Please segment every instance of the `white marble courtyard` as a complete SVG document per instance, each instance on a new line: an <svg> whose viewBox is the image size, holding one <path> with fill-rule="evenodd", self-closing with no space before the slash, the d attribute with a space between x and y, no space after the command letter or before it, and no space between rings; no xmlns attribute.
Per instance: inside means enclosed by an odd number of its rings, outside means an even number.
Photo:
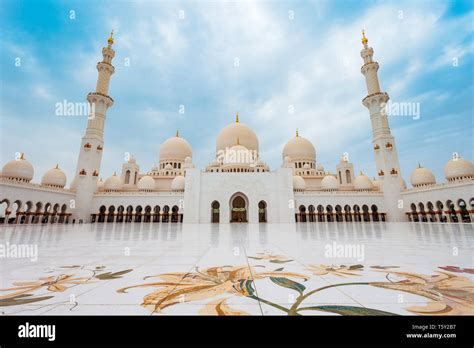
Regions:
<svg viewBox="0 0 474 348"><path fill-rule="evenodd" d="M2 248L0 288L0 311L5 315L105 314L140 315L343 315L393 314L412 315L436 314L443 315L474 314L474 268L473 264L474 232L471 224L386 223L314 223L281 225L265 224L223 224L205 225L132 223L127 224L41 225L3 225L0 229L0 244ZM24 254L36 250L38 255Z"/></svg>

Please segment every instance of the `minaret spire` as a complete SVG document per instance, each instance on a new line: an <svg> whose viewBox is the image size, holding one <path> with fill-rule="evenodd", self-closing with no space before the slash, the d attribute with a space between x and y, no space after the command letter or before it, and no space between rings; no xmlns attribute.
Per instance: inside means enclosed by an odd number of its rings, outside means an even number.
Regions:
<svg viewBox="0 0 474 348"><path fill-rule="evenodd" d="M112 28L112 30L108 39L108 47L110 48L112 46L114 42L113 37L114 30Z"/></svg>
<svg viewBox="0 0 474 348"><path fill-rule="evenodd" d="M82 139L76 170L75 178L71 188L76 191L76 200L75 209L73 215L74 219L81 219L85 222L89 221L90 217L93 195L97 188L97 179L100 168L104 143L104 130L107 110L113 105L113 99L108 95L110 79L115 70L111 60L115 57L115 52L112 48L113 42L113 29L107 41L107 46L102 49L103 60L97 63L98 76L95 91L91 92L86 96L90 106L90 112L85 133Z"/></svg>
<svg viewBox="0 0 474 348"><path fill-rule="evenodd" d="M237 111L236 115L236 119L235 123L239 123L239 115Z"/></svg>
<svg viewBox="0 0 474 348"><path fill-rule="evenodd" d="M367 47L368 45L368 40L365 35L365 31L363 28L362 33L362 40L361 40L364 47L365 48L369 48Z"/></svg>
<svg viewBox="0 0 474 348"><path fill-rule="evenodd" d="M361 69L361 73L365 76L368 95L361 101L369 110L372 128L373 144L376 166L382 189L384 193L385 204L384 208L390 216L389 219L393 221L401 221L406 220L403 211L403 204L400 206L401 197L400 190L402 179L395 141L390 129L386 109L386 104L389 99L389 95L381 90L378 77L379 64L373 60L373 56L374 52L373 48L368 46L368 40L365 35L365 31L362 31L362 40L363 48L361 53L364 63Z"/></svg>

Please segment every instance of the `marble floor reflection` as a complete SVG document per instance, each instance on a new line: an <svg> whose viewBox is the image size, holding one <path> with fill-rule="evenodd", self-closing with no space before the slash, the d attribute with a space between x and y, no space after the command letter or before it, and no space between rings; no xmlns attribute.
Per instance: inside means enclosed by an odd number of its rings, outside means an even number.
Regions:
<svg viewBox="0 0 474 348"><path fill-rule="evenodd" d="M295 225L252 224L200 225L133 223L128 224L42 225L17 225L0 227L0 311L5 315L105 314L112 315L285 315L474 315L474 232L471 224L371 223L303 223Z"/></svg>

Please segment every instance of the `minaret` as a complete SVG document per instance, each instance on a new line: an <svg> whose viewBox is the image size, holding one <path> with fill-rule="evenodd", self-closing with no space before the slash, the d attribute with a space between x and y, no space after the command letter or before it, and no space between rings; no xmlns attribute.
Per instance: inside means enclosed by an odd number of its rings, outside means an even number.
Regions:
<svg viewBox="0 0 474 348"><path fill-rule="evenodd" d="M381 187L384 195L386 208L389 221L406 221L403 208L400 191L401 181L401 175L400 168L395 140L391 133L388 122L387 114L385 110L385 106L389 99L389 95L385 92L381 91L377 73L379 68L379 64L373 60L374 49L368 46L368 41L363 30L362 35L362 40L363 48L361 53L364 63L361 69L361 73L365 76L368 94L362 101L363 105L367 107L369 111L372 127L373 140L372 140L378 177L381 179Z"/></svg>
<svg viewBox="0 0 474 348"><path fill-rule="evenodd" d="M96 91L92 92L87 95L87 100L90 104L91 112L88 118L87 128L83 137L81 143L73 187L71 188L76 190L76 198L73 216L77 221L81 218L85 223L90 220L90 211L94 193L97 189L97 183L99 175L104 143L103 136L107 109L113 105L113 100L108 94L110 79L115 70L111 60L115 57L115 52L112 48L113 42L113 30L108 39L108 45L102 49L103 58L102 61L97 63L98 77L96 87Z"/></svg>

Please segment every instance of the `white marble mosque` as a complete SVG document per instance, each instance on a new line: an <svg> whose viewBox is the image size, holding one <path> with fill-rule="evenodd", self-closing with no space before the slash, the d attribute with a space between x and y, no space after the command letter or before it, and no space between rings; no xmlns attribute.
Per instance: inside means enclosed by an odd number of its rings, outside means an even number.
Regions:
<svg viewBox="0 0 474 348"><path fill-rule="evenodd" d="M192 145L178 132L160 146L159 160L153 168L141 168L133 156L112 176L103 181L100 174L104 140L104 128L107 110L115 103L108 93L110 81L115 69L112 63L115 54L112 34L108 40L108 45L102 49L103 59L97 65L98 77L95 91L88 94L87 99L94 111L88 122L80 144L75 176L68 186L65 174L58 165L45 173L40 183L33 183L34 166L28 160L35 161L23 154L5 164L0 175L1 224L89 223L233 223L302 223L390 221L444 222L469 223L474 221L474 164L456 154L446 162L444 169L446 181L437 183L431 170L420 165L410 173L410 189L405 183L399 163L395 138L390 129L387 116L383 111L383 106L389 99L389 95L381 90L377 73L380 65L373 59L374 51L363 34L361 56L363 60L361 71L366 80L367 95L361 102L368 109L372 127L372 142L378 178L371 179L358 169L343 156L336 168L326 168L317 161L316 150L312 142L297 132L282 149L282 164L280 168L270 168L260 156L259 142L256 132L242 122L237 113L234 121L220 131L216 139L216 157L203 169L194 167Z"/></svg>

